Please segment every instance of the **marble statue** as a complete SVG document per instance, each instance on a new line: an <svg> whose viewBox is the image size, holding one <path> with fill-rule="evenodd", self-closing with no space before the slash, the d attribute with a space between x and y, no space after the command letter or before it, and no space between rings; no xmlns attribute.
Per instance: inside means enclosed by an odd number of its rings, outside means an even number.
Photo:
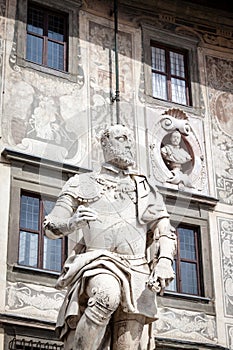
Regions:
<svg viewBox="0 0 233 350"><path fill-rule="evenodd" d="M188 162L192 160L192 158L188 152L183 148L180 146L181 140L181 133L177 130L173 132L172 131L170 138L170 144L166 144L165 146L161 148L161 154L167 166L172 173L172 177L167 181L176 184L181 184L188 187L193 187L188 175L183 173L182 168L183 165Z"/></svg>
<svg viewBox="0 0 233 350"><path fill-rule="evenodd" d="M174 228L170 224L169 216L161 195L156 188L152 187L145 176L133 170L135 146L132 132L127 127L120 125L115 125L110 127L102 133L101 142L105 160L99 171L76 175L70 178L63 188L52 212L45 217L44 224L45 233L50 238L54 239L68 235L76 230L82 230L82 238L76 245L65 263L57 284L57 288L67 288L67 293L59 314L57 322L57 328L66 350L124 350L149 349L148 344L140 344L143 327L157 319L156 291L162 295L164 289L174 277L174 272L172 266L173 259L176 249L176 236Z"/></svg>

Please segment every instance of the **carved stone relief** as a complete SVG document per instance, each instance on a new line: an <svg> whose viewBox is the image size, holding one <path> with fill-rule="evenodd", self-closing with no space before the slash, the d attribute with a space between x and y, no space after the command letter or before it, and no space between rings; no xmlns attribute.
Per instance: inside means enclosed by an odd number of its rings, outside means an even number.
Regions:
<svg viewBox="0 0 233 350"><path fill-rule="evenodd" d="M196 341L206 343L211 343L209 342L217 343L216 327L216 323L215 318L207 315L203 313L198 313L178 310L166 308L160 310L159 315L159 320L155 322L154 329L155 336L161 336L165 338L179 339L186 340Z"/></svg>
<svg viewBox="0 0 233 350"><path fill-rule="evenodd" d="M233 318L233 220L221 218L219 216L218 221L218 229L220 236L220 250L221 258L222 278L223 284L222 282L223 290L224 312L225 316Z"/></svg>
<svg viewBox="0 0 233 350"><path fill-rule="evenodd" d="M220 201L229 204L233 204L233 124L232 120L233 110L233 95L232 91L233 87L233 61L214 57L206 56L206 65L208 81L208 94L210 110L210 114L212 118L212 133L213 155L215 171L215 178L217 194Z"/></svg>
<svg viewBox="0 0 233 350"><path fill-rule="evenodd" d="M150 151L151 163L153 175L157 183L161 185L166 183L166 186L172 186L181 190L198 191L207 192L206 175L206 168L203 149L194 127L185 113L178 109L171 109L161 114L160 117L155 125L151 136Z"/></svg>
<svg viewBox="0 0 233 350"><path fill-rule="evenodd" d="M5 311L14 314L19 314L28 317L51 321L56 321L57 315L60 307L63 301L64 293L51 288L39 285L26 284L21 282L14 283L8 282L6 292L6 304Z"/></svg>

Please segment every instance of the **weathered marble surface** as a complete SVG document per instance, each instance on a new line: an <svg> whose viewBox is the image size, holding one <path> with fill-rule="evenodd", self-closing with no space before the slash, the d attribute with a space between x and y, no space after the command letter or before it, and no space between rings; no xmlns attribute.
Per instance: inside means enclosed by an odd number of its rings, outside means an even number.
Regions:
<svg viewBox="0 0 233 350"><path fill-rule="evenodd" d="M54 208L50 214L45 217L44 224L46 235L53 239L68 235L78 229L82 229L83 237L77 244L64 266L63 270L56 287L60 289L67 287L68 291L58 317L57 327L64 342L66 350L76 349L81 350L108 350L112 341L111 350L138 349L144 325L157 319L156 291L162 295L165 288L174 277L172 263L176 248L176 237L174 228L170 224L169 217L162 198L157 189L150 186L145 176L133 170L135 147L133 133L126 126L116 125L110 127L102 132L101 141L105 162L102 166L100 171L74 176L65 184ZM147 338L145 343L140 345L143 350L148 349L149 344ZM150 247L152 255L146 255L146 250ZM113 331L109 329L110 319L113 323ZM148 227L151 227L151 238L148 233Z"/></svg>

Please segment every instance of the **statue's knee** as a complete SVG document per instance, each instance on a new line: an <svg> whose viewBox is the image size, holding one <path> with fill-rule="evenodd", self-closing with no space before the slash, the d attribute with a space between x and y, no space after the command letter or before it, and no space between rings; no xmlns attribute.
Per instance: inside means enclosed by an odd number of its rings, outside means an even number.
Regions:
<svg viewBox="0 0 233 350"><path fill-rule="evenodd" d="M117 308L119 306L121 293L119 281L114 277L110 275L105 274L101 274L91 278L88 284L87 289L87 293L89 297L87 307L85 311L86 316L95 323L98 324L104 325L108 323L110 318L112 314Z"/></svg>

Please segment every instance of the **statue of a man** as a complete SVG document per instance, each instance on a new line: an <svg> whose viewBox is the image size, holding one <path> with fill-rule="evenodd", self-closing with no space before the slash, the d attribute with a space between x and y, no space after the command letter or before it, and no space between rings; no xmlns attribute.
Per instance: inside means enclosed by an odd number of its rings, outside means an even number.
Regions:
<svg viewBox="0 0 233 350"><path fill-rule="evenodd" d="M134 139L132 133L128 128L121 125L114 125L104 131L101 138L101 144L104 152L105 162L99 171L73 176L64 186L53 210L45 219L44 226L47 237L54 239L68 235L78 229L82 230L83 237L74 248L73 252L66 262L57 284L58 289L67 287L67 293L58 317L57 326L65 345L65 350L113 350L138 349L144 325L151 323L157 319L156 291L162 292L174 277L172 263L176 248L176 235L170 224L169 217L161 195L156 188L152 188L145 177L130 169L134 164ZM147 349L147 345L139 349ZM148 251L154 252L149 256Z"/></svg>

